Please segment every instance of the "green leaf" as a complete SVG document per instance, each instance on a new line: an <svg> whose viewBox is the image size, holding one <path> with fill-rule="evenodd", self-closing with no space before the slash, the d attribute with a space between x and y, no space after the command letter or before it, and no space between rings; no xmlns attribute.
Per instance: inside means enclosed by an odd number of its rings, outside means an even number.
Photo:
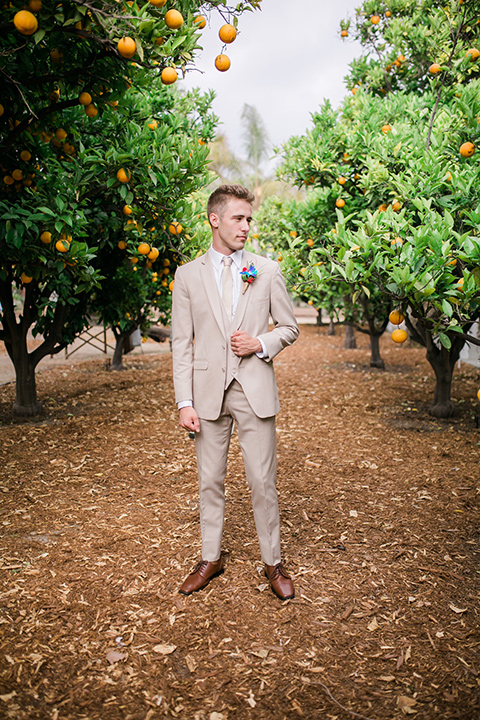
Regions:
<svg viewBox="0 0 480 720"><path fill-rule="evenodd" d="M447 350L451 349L451 345L452 345L451 341L449 337L443 333L438 333L438 337L441 343Z"/></svg>

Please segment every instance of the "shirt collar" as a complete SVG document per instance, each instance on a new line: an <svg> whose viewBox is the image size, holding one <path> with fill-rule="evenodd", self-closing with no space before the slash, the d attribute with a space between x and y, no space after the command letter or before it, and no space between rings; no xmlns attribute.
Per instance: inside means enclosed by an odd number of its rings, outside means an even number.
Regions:
<svg viewBox="0 0 480 720"><path fill-rule="evenodd" d="M220 269L222 265L222 261L225 255L217 251L211 246L209 250L211 257L212 261L217 268ZM243 250L237 250L232 254L228 257L231 257L233 262L236 266L239 272L242 268Z"/></svg>

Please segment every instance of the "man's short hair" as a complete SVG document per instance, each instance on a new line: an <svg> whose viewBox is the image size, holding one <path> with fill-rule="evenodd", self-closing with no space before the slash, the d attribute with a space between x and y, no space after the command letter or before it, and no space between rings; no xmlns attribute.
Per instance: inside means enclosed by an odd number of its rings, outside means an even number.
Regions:
<svg viewBox="0 0 480 720"><path fill-rule="evenodd" d="M207 207L207 217L210 218L210 214L213 213L222 214L230 197L245 200L251 204L253 203L255 198L253 193L247 188L238 184L226 184L218 187L212 192L208 200Z"/></svg>

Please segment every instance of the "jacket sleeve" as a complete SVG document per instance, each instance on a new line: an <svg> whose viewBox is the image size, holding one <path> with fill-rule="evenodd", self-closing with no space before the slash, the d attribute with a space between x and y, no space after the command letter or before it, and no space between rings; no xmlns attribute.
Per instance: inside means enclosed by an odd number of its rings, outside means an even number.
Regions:
<svg viewBox="0 0 480 720"><path fill-rule="evenodd" d="M193 401L193 349L194 333L190 297L181 267L178 268L175 275L172 300L172 315L171 330L172 344L173 376L176 402Z"/></svg>
<svg viewBox="0 0 480 720"><path fill-rule="evenodd" d="M258 336L265 346L268 354L267 360L272 360L282 349L291 344L297 339L299 332L291 301L288 295L284 279L279 266L275 263L271 282L270 295L270 313L275 327L267 333Z"/></svg>

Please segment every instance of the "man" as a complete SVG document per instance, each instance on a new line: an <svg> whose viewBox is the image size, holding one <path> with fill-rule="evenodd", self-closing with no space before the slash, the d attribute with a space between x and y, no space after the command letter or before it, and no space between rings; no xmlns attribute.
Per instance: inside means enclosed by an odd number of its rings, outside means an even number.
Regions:
<svg viewBox="0 0 480 720"><path fill-rule="evenodd" d="M272 360L283 348L294 342L298 335L298 328L279 265L271 260L244 251L251 221L253 194L241 185L222 185L208 198L207 213L212 232L212 246L204 255L177 269L173 292L172 341L175 394L182 428L195 432L199 485L202 559L181 586L180 592L187 595L206 586L224 567L221 551L225 502L224 482L232 423L236 422L247 478L251 491L255 522L265 571L274 592L283 600L294 596L293 583L281 562L280 547L280 526L276 485L276 450L275 415L280 408ZM274 328L269 332L269 316L273 319Z"/></svg>

